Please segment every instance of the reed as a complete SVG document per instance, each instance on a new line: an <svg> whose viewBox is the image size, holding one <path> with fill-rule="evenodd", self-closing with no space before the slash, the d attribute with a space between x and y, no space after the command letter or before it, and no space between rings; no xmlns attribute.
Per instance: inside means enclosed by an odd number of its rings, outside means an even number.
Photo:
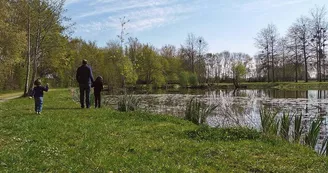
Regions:
<svg viewBox="0 0 328 173"><path fill-rule="evenodd" d="M293 135L293 139L294 143L299 143L300 141L301 136L303 132L302 120L302 116L304 115L301 114L299 115L295 115L294 118L294 124Z"/></svg>
<svg viewBox="0 0 328 173"><path fill-rule="evenodd" d="M326 137L323 142L321 147L320 154L323 155L327 156L328 154L328 137Z"/></svg>
<svg viewBox="0 0 328 173"><path fill-rule="evenodd" d="M322 118L318 119L312 122L308 133L305 136L305 145L307 145L313 149L315 149L315 145L316 146L320 131L320 127L322 123L322 119L320 119Z"/></svg>
<svg viewBox="0 0 328 173"><path fill-rule="evenodd" d="M186 108L185 115L185 119L194 123L198 125L200 124L204 124L205 123L208 116L216 109L218 105L207 105L196 98L194 97L187 103Z"/></svg>
<svg viewBox="0 0 328 173"><path fill-rule="evenodd" d="M286 140L289 141L289 134L291 123L291 117L289 112L284 112L282 117L281 119L280 134L281 137Z"/></svg>
<svg viewBox="0 0 328 173"><path fill-rule="evenodd" d="M125 94L121 96L118 102L118 110L122 112L137 111L135 110L139 109L140 102L140 98L137 97L132 95Z"/></svg>
<svg viewBox="0 0 328 173"><path fill-rule="evenodd" d="M267 135L277 135L279 125L279 121L276 121L276 118L278 113L277 111L273 111L267 108L261 108L260 111L260 116L262 132Z"/></svg>

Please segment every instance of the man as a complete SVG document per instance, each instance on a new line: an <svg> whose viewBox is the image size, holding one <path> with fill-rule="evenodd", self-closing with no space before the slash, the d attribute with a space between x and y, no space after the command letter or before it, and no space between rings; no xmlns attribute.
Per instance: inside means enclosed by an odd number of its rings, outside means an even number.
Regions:
<svg viewBox="0 0 328 173"><path fill-rule="evenodd" d="M81 66L77 69L76 78L79 84L80 94L80 100L81 108L83 108L85 107L84 102L84 93L86 96L86 108L90 108L90 95L91 85L94 81L91 66L90 68L87 64L87 60L83 60L82 62L82 66Z"/></svg>

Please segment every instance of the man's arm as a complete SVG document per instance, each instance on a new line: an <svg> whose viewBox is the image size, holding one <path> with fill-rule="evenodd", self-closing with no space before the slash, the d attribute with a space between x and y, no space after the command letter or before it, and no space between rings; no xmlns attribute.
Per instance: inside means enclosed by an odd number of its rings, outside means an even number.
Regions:
<svg viewBox="0 0 328 173"><path fill-rule="evenodd" d="M76 74L76 79L79 83L79 77L80 79L79 73L79 69L81 68L78 68Z"/></svg>
<svg viewBox="0 0 328 173"><path fill-rule="evenodd" d="M94 80L92 71L91 67L89 67L90 73L90 78L92 83L94 83Z"/></svg>

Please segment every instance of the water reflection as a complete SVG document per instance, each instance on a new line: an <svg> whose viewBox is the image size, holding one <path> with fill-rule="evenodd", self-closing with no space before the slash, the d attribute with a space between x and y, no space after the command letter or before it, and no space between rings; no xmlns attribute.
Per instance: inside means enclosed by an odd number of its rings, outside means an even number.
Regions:
<svg viewBox="0 0 328 173"><path fill-rule="evenodd" d="M184 117L186 102L190 100L192 97L196 97L208 104L220 105L207 120L207 123L211 126L215 127L240 126L246 126L254 128L260 128L260 119L259 110L263 105L273 108L280 109L280 112L287 111L304 115L303 116L303 123L305 126L305 130L307 130L311 122L318 117L324 118L324 122L321 129L320 139L324 138L327 134L328 90L289 91L285 91L270 89L266 90L213 90L172 90L174 91L159 90L153 93L136 93L136 95L141 98L141 108L154 113L168 114L180 117ZM119 96L115 95L107 96L108 102L113 105L116 104Z"/></svg>

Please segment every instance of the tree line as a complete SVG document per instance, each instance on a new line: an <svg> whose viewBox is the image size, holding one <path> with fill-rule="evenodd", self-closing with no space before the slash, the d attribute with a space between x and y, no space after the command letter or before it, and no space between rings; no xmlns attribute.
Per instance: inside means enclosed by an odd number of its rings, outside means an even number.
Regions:
<svg viewBox="0 0 328 173"><path fill-rule="evenodd" d="M125 26L129 24L129 20L122 18L119 24L122 29L117 38L109 38L106 47L98 47L95 42L71 37L72 23L69 18L63 15L64 10L64 0L0 0L0 86L1 90L25 89L25 95L33 85L33 81L40 77L57 87L63 87L76 86L75 75L77 67L81 65L82 59L87 59L93 70L95 76L101 75L105 83L112 87L124 87L128 85L144 84L161 87L171 84L179 84L183 86L196 85L200 83L237 82L233 79L253 81L297 81L303 79L308 82L310 74L316 72L316 77L318 81L326 80L326 58L325 50L327 22L326 9L322 7L313 9L308 17L302 16L292 25L285 37L280 38L276 26L272 24L260 31L255 41L260 52L252 58L249 54L225 51L218 53L208 53L208 44L204 38L190 33L180 47L167 44L158 49L150 44L141 43L138 38L128 37L125 31Z"/></svg>
<svg viewBox="0 0 328 173"><path fill-rule="evenodd" d="M256 62L256 70L258 75L258 79L261 77L268 82L283 81L293 81L297 82L300 80L309 81L310 76L320 82L321 82L327 79L327 55L326 51L327 43L327 32L328 28L327 11L325 7L318 7L311 9L309 15L300 17L290 26L286 35L281 37L280 36L276 26L274 24L270 24L259 32L255 40L256 44L260 51L258 55L255 56Z"/></svg>

